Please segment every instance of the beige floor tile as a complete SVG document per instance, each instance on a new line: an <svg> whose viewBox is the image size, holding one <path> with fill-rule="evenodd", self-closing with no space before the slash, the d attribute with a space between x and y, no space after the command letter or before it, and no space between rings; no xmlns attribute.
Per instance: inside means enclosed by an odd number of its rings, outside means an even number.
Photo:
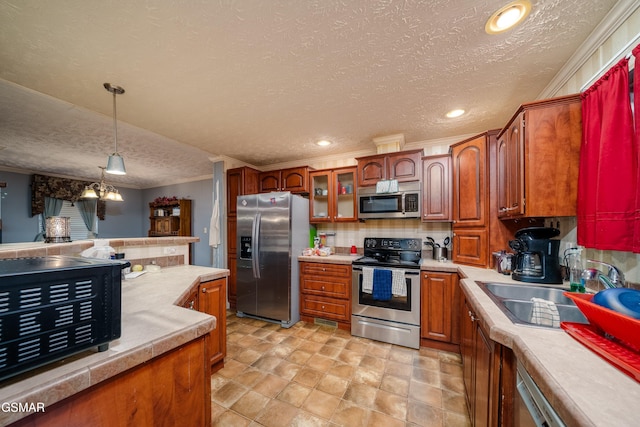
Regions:
<svg viewBox="0 0 640 427"><path fill-rule="evenodd" d="M462 414L449 412L444 412L444 426L449 427L470 427L471 425L469 418L466 414Z"/></svg>
<svg viewBox="0 0 640 427"><path fill-rule="evenodd" d="M292 380L298 373L303 366L284 360L273 369L273 373L287 380Z"/></svg>
<svg viewBox="0 0 640 427"><path fill-rule="evenodd" d="M438 387L441 383L441 374L439 370L421 369L422 368L413 367L411 378L414 380Z"/></svg>
<svg viewBox="0 0 640 427"><path fill-rule="evenodd" d="M374 403L377 389L373 387L363 384L355 383L351 383L347 389L345 393L344 399L366 408L372 408Z"/></svg>
<svg viewBox="0 0 640 427"><path fill-rule="evenodd" d="M311 393L312 389L301 384L295 383L291 383L278 395L277 399L288 403L298 408L301 407L309 395Z"/></svg>
<svg viewBox="0 0 640 427"><path fill-rule="evenodd" d="M382 390L378 390L374 403L373 409L396 419L404 421L406 419L407 409L407 399L398 395L393 394Z"/></svg>
<svg viewBox="0 0 640 427"><path fill-rule="evenodd" d="M331 367L335 364L335 360L325 356L316 353L311 356L308 360L306 364L309 367L321 371L325 372L329 371Z"/></svg>
<svg viewBox="0 0 640 427"><path fill-rule="evenodd" d="M346 364L342 362L337 362L330 368L329 372L333 375L349 380L353 377L356 367Z"/></svg>
<svg viewBox="0 0 640 427"><path fill-rule="evenodd" d="M270 398L276 397L289 383L289 381L272 374L267 374L265 377L253 386L253 390L258 392Z"/></svg>
<svg viewBox="0 0 640 427"><path fill-rule="evenodd" d="M330 419L340 403L340 398L316 389L311 392L303 404L303 409L325 419Z"/></svg>
<svg viewBox="0 0 640 427"><path fill-rule="evenodd" d="M359 366L365 368L375 371L384 372L386 365L386 359L383 359L365 354L361 360Z"/></svg>
<svg viewBox="0 0 640 427"><path fill-rule="evenodd" d="M454 412L466 416L467 410L466 402L464 394L452 392L447 390L443 390L442 394L443 404L443 409L450 412Z"/></svg>
<svg viewBox="0 0 640 427"><path fill-rule="evenodd" d="M251 420L248 419L234 412L235 411L228 410L212 420L212 426L219 427L243 427L251 425Z"/></svg>
<svg viewBox="0 0 640 427"><path fill-rule="evenodd" d="M249 391L238 399L231 407L232 410L249 419L254 419L262 410L266 406L270 399L263 395L254 391Z"/></svg>
<svg viewBox="0 0 640 427"><path fill-rule="evenodd" d="M332 425L330 422L305 411L298 411L298 413L293 419L288 427L331 427Z"/></svg>
<svg viewBox="0 0 640 427"><path fill-rule="evenodd" d="M380 389L400 396L407 397L409 390L409 384L410 382L408 378L404 378L391 375L384 375L381 382Z"/></svg>
<svg viewBox="0 0 640 427"><path fill-rule="evenodd" d="M333 395L339 397L343 396L349 384L349 381L334 375L328 374L323 377L317 385L317 389Z"/></svg>
<svg viewBox="0 0 640 427"><path fill-rule="evenodd" d="M287 329L275 324L249 318L238 318L231 312L228 317L227 355L224 368L211 376L212 426L298 426L302 427L373 426L445 426L466 427L470 425L465 402L460 355L429 349L416 350L351 336L349 332L323 325L301 322Z"/></svg>
<svg viewBox="0 0 640 427"><path fill-rule="evenodd" d="M342 400L331 419L332 422L340 426L359 427L364 427L368 425L368 421L371 411L371 410L358 405L353 402Z"/></svg>
<svg viewBox="0 0 640 427"><path fill-rule="evenodd" d="M229 382L223 386L219 389L217 391L213 392L211 396L213 400L222 406L229 408L243 395L248 391L245 387L238 384L234 382Z"/></svg>
<svg viewBox="0 0 640 427"><path fill-rule="evenodd" d="M442 391L440 388L429 385L428 384L413 380L410 380L409 393L410 399L414 399L426 404L430 405L436 408L442 408Z"/></svg>
<svg viewBox="0 0 640 427"><path fill-rule="evenodd" d="M301 365L303 365L308 361L312 354L308 352L303 350L295 350L294 352L290 354L287 358L288 361Z"/></svg>
<svg viewBox="0 0 640 427"><path fill-rule="evenodd" d="M444 417L442 409L432 407L423 403L416 401L409 401L407 413L407 421L416 425L424 427L444 427Z"/></svg>
<svg viewBox="0 0 640 427"><path fill-rule="evenodd" d="M445 390L447 390L462 394L464 391L464 383L462 377L455 376L443 374L441 376L441 387Z"/></svg>
<svg viewBox="0 0 640 427"><path fill-rule="evenodd" d="M265 373L262 372L253 368L248 368L239 375L233 378L233 380L249 388L256 384L257 382L261 380L265 377Z"/></svg>
<svg viewBox="0 0 640 427"><path fill-rule="evenodd" d="M323 373L319 371L307 367L303 367L296 375L293 379L293 381L304 385L310 387L315 387L322 377Z"/></svg>
<svg viewBox="0 0 640 427"><path fill-rule="evenodd" d="M372 411L369 419L368 426L401 427L405 427L405 422L396 418L390 416L384 413L379 412L375 411Z"/></svg>
<svg viewBox="0 0 640 427"><path fill-rule="evenodd" d="M412 374L413 370L413 366L410 364L390 360L386 363L385 372L386 374L395 376L402 377L410 378Z"/></svg>
<svg viewBox="0 0 640 427"><path fill-rule="evenodd" d="M285 402L275 399L270 401L265 410L254 420L263 425L269 427L280 427L290 425L292 421L298 413L298 409L295 407Z"/></svg>
<svg viewBox="0 0 640 427"><path fill-rule="evenodd" d="M250 365L263 356L263 353L257 351L251 348L247 349L235 356L235 360L245 364Z"/></svg>
<svg viewBox="0 0 640 427"><path fill-rule="evenodd" d="M379 387L382 380L383 374L382 372L372 370L358 367L355 370L352 380L354 382L366 384L375 388Z"/></svg>

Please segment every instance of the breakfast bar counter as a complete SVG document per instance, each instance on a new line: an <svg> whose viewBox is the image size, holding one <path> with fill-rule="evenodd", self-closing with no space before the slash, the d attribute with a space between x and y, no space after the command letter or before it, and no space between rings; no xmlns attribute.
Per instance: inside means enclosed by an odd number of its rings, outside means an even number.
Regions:
<svg viewBox="0 0 640 427"><path fill-rule="evenodd" d="M126 393L125 387L117 388L133 377L140 395L131 398L142 406L155 399L154 394L163 381L159 365L173 372L167 382L174 390L176 396L181 393L187 400L172 406L178 416L192 416L183 413L191 402L197 407L211 407L207 404L210 393L208 354L205 343L211 330L216 328L216 318L203 313L178 306L199 283L227 277L229 270L188 265L182 265L145 273L134 279L122 281L122 333L120 338L111 342L108 349L102 353L92 349L5 380L0 385L0 401L4 406L0 414L0 425L7 425L14 422L38 420L34 425L49 425L51 415L57 421L72 413L74 418L82 414L64 407L66 403L89 396L100 395L102 389L111 390L103 405L118 404L117 396ZM133 408L129 402L127 407L114 407L112 411L122 411L127 415L142 421L142 408ZM94 407L94 417L100 416L100 408ZM84 402L90 406L95 404L95 400ZM149 420L150 414L145 414L145 422ZM146 392L144 385L152 384ZM203 396L193 395L194 390ZM206 420L207 414L201 411Z"/></svg>

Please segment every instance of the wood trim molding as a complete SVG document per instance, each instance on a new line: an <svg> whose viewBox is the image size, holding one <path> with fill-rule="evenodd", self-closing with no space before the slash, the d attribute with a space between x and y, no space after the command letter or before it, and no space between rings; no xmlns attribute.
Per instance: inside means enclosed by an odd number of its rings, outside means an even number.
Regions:
<svg viewBox="0 0 640 427"><path fill-rule="evenodd" d="M539 95L537 99L544 99L554 97L558 92L598 50L612 34L616 32L620 27L640 6L640 0L619 0L613 7L605 17L589 36L569 59L560 71L551 81Z"/></svg>

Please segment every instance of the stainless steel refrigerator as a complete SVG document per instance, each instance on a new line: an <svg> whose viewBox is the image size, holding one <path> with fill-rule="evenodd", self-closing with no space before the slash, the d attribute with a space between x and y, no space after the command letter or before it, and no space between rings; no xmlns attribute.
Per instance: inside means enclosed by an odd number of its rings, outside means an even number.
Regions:
<svg viewBox="0 0 640 427"><path fill-rule="evenodd" d="M255 317L279 323L284 327L289 327L299 321L299 270L297 258L309 244L309 201L303 197L286 192L274 192L260 194L237 196L237 244L238 252L236 277L237 307L237 315Z"/></svg>

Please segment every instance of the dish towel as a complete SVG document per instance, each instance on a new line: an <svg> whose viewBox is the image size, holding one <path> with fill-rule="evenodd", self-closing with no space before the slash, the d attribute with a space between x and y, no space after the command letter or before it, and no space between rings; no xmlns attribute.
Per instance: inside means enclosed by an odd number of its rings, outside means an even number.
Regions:
<svg viewBox="0 0 640 427"><path fill-rule="evenodd" d="M559 327L560 325L560 318L558 310L555 303L541 298L535 298L531 298L532 305L531 322L538 325L546 326Z"/></svg>
<svg viewBox="0 0 640 427"><path fill-rule="evenodd" d="M407 289L405 277L405 272L401 270L392 270L392 294L396 296L403 297L407 297Z"/></svg>
<svg viewBox="0 0 640 427"><path fill-rule="evenodd" d="M362 287L362 291L363 293L372 294L373 290L373 274L374 268L372 267L362 267L363 276Z"/></svg>
<svg viewBox="0 0 640 427"><path fill-rule="evenodd" d="M389 301L392 297L392 273L390 270L374 269L373 276L373 299L381 301Z"/></svg>
<svg viewBox="0 0 640 427"><path fill-rule="evenodd" d="M209 245L214 248L216 248L220 242L220 224L219 191L219 181L216 181L216 190L212 213L210 221L209 234Z"/></svg>

